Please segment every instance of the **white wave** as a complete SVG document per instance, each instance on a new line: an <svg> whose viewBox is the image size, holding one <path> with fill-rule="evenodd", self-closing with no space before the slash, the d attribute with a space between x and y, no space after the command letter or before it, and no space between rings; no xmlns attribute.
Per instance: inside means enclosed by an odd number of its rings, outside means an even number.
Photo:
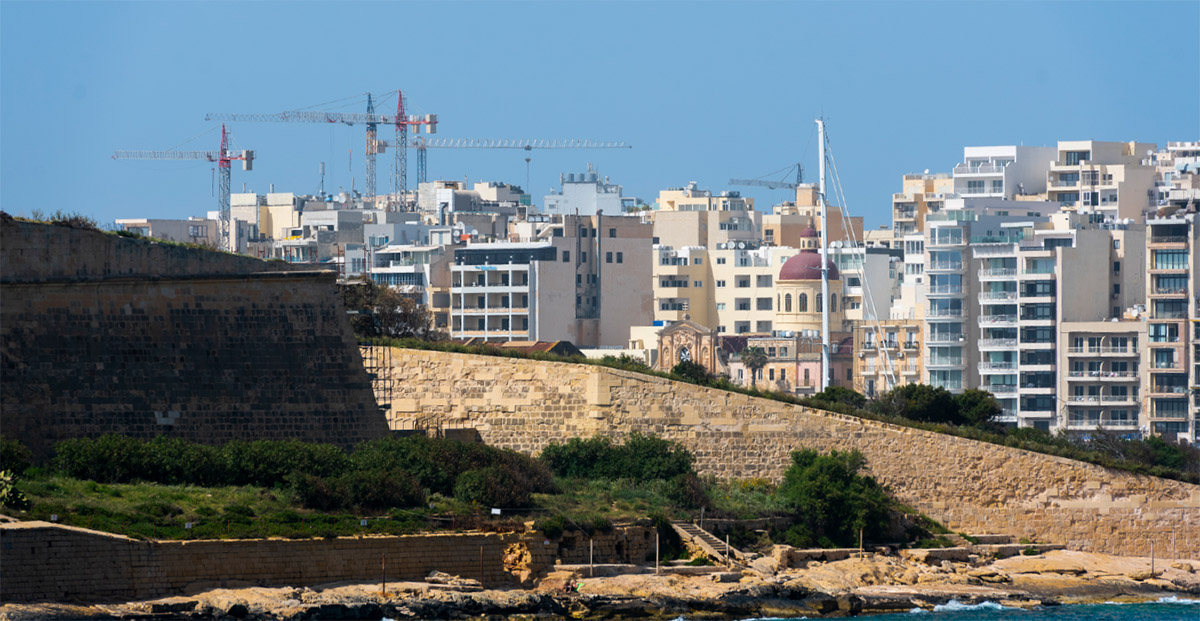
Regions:
<svg viewBox="0 0 1200 621"><path fill-rule="evenodd" d="M922 608L916 607L909 610L909 614L928 614L929 611Z"/></svg>
<svg viewBox="0 0 1200 621"><path fill-rule="evenodd" d="M936 612L959 611L988 610L1018 610L1020 609L1008 607L990 601L986 601L976 604L966 604L962 603L957 600L950 600L947 604L937 605L932 609Z"/></svg>
<svg viewBox="0 0 1200 621"><path fill-rule="evenodd" d="M1176 596L1164 596L1157 600L1158 603L1167 604L1194 605L1200 605L1200 599L1192 599L1180 598Z"/></svg>

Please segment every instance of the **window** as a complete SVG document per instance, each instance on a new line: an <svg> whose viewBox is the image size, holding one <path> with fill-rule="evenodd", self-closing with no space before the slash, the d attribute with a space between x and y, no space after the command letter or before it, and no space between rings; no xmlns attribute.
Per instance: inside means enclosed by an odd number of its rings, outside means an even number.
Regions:
<svg viewBox="0 0 1200 621"><path fill-rule="evenodd" d="M980 193L984 192L984 180L970 180L967 184L967 193L973 194Z"/></svg>
<svg viewBox="0 0 1200 621"><path fill-rule="evenodd" d="M789 313L792 312L792 295L789 293L784 296L784 311Z"/></svg>
<svg viewBox="0 0 1200 621"><path fill-rule="evenodd" d="M1153 269L1163 269L1182 270L1188 268L1187 254L1187 250L1156 250L1154 253Z"/></svg>
<svg viewBox="0 0 1200 621"><path fill-rule="evenodd" d="M726 304L724 303L717 303L716 306L716 310L720 311L724 311L726 308Z"/></svg>
<svg viewBox="0 0 1200 621"><path fill-rule="evenodd" d="M772 277L769 275L760 275L756 277L756 287L772 287Z"/></svg>
<svg viewBox="0 0 1200 621"><path fill-rule="evenodd" d="M614 228L610 228L609 231L609 238L616 238L616 229Z"/></svg>
<svg viewBox="0 0 1200 621"><path fill-rule="evenodd" d="M806 368L805 367L803 375L803 382L805 386L809 386L811 382L810 377L810 369Z"/></svg>
<svg viewBox="0 0 1200 621"><path fill-rule="evenodd" d="M701 288L703 285L703 281L699 280L695 280L694 282L693 280L693 286L696 288Z"/></svg>
<svg viewBox="0 0 1200 621"><path fill-rule="evenodd" d="M692 264L695 265L700 265L703 263L703 259L700 257L696 257L692 259Z"/></svg>
<svg viewBox="0 0 1200 621"><path fill-rule="evenodd" d="M772 327L772 323L769 321L759 321L756 325L756 331L760 333L767 333L771 332Z"/></svg>
<svg viewBox="0 0 1200 621"><path fill-rule="evenodd" d="M717 265L722 265L726 264L726 258L722 257L718 257L716 261Z"/></svg>
<svg viewBox="0 0 1200 621"><path fill-rule="evenodd" d="M565 262L569 262L570 258L570 252L566 250L562 251L562 261Z"/></svg>
<svg viewBox="0 0 1200 621"><path fill-rule="evenodd" d="M580 260L582 263L586 263L588 259L587 258L587 253L585 252L581 252L580 255Z"/></svg>
<svg viewBox="0 0 1200 621"><path fill-rule="evenodd" d="M576 284L581 286L582 282L582 275L580 274L576 274Z"/></svg>
<svg viewBox="0 0 1200 621"><path fill-rule="evenodd" d="M613 261L613 253L611 252L606 252L606 263L612 263Z"/></svg>
<svg viewBox="0 0 1200 621"><path fill-rule="evenodd" d="M1115 295L1120 294L1120 285L1118 282L1117 284L1113 284L1113 289L1112 293Z"/></svg>
<svg viewBox="0 0 1200 621"><path fill-rule="evenodd" d="M735 300L736 310L743 311L747 311L751 309L750 304L750 300L747 298L739 298Z"/></svg>
<svg viewBox="0 0 1200 621"><path fill-rule="evenodd" d="M775 370L776 369L773 368L769 369L769 378L770 382L775 380Z"/></svg>
<svg viewBox="0 0 1200 621"><path fill-rule="evenodd" d="M1120 273L1121 264L1120 261L1114 261L1113 264L1113 273L1118 274Z"/></svg>
<svg viewBox="0 0 1200 621"><path fill-rule="evenodd" d="M801 293L798 298L798 312L808 312L808 298L806 293Z"/></svg>
<svg viewBox="0 0 1200 621"><path fill-rule="evenodd" d="M823 305L822 294L818 293L815 297L816 302L815 305L815 312L823 312Z"/></svg>
<svg viewBox="0 0 1200 621"><path fill-rule="evenodd" d="M837 294L831 294L830 301L830 312L837 312Z"/></svg>
<svg viewBox="0 0 1200 621"><path fill-rule="evenodd" d="M750 279L747 275L746 277L737 277L736 283L736 287L741 288L750 288Z"/></svg>
<svg viewBox="0 0 1200 621"><path fill-rule="evenodd" d="M786 368L782 368L784 369L780 369L780 378L779 378L781 382L786 382L787 380L787 372Z"/></svg>
<svg viewBox="0 0 1200 621"><path fill-rule="evenodd" d="M1121 240L1117 239L1113 239L1113 248L1116 249L1120 249Z"/></svg>
<svg viewBox="0 0 1200 621"><path fill-rule="evenodd" d="M618 252L616 253L617 259L616 263L623 263L623 252Z"/></svg>
<svg viewBox="0 0 1200 621"><path fill-rule="evenodd" d="M660 242L660 238L656 236L652 238L652 245L658 245Z"/></svg>
<svg viewBox="0 0 1200 621"><path fill-rule="evenodd" d="M772 299L768 297L756 298L756 310L763 311L768 311L772 310Z"/></svg>
<svg viewBox="0 0 1200 621"><path fill-rule="evenodd" d="M726 286L726 281L722 280L717 280L715 283L717 288L722 288Z"/></svg>
<svg viewBox="0 0 1200 621"><path fill-rule="evenodd" d="M207 225L189 225L189 237L207 237Z"/></svg>

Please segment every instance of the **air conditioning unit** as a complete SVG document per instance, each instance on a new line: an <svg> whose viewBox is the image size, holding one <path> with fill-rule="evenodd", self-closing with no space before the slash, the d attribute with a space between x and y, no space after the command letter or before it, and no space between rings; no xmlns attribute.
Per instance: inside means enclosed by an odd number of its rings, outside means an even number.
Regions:
<svg viewBox="0 0 1200 621"><path fill-rule="evenodd" d="M860 359L865 358L865 353L863 352L858 352L858 356Z"/></svg>
<svg viewBox="0 0 1200 621"><path fill-rule="evenodd" d="M904 352L900 351L902 352L898 352L897 357L899 358L903 358L904 356Z"/></svg>

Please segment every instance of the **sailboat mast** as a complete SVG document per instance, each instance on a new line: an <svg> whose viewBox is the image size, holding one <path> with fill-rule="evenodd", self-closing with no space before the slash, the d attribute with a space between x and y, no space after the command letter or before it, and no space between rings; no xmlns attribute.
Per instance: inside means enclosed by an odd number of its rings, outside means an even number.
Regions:
<svg viewBox="0 0 1200 621"><path fill-rule="evenodd" d="M819 148L819 183L818 200L820 224L821 305L822 321L821 388L823 392L831 384L830 361L830 342L829 313L831 304L829 288L828 257L828 237L829 220L827 216L826 188L825 133L823 118L816 120L818 130Z"/></svg>

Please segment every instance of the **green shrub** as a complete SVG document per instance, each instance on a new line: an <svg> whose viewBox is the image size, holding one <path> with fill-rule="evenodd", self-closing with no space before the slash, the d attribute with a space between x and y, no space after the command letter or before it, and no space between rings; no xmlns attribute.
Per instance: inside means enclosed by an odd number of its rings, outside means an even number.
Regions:
<svg viewBox="0 0 1200 621"><path fill-rule="evenodd" d="M8 438L0 437L0 470L8 470L18 476L24 474L32 466L32 456L30 450L17 440Z"/></svg>
<svg viewBox="0 0 1200 621"><path fill-rule="evenodd" d="M560 515L554 515L549 517L539 519L534 522L534 529L540 531L549 539L555 539L559 538L567 527L567 521Z"/></svg>
<svg viewBox="0 0 1200 621"><path fill-rule="evenodd" d="M684 473L671 478L667 490L667 499L676 506L688 509L697 509L701 507L710 506L711 502L705 484L693 473Z"/></svg>
<svg viewBox="0 0 1200 621"><path fill-rule="evenodd" d="M426 499L425 493L416 479L407 473L396 470L375 470L363 471L349 472L340 478L347 491L350 504L361 510L379 510L423 506Z"/></svg>
<svg viewBox="0 0 1200 621"><path fill-rule="evenodd" d="M706 385L710 382L711 377L706 368L698 363L689 360L687 361L681 361L672 368L671 375L680 380L695 384Z"/></svg>
<svg viewBox="0 0 1200 621"><path fill-rule="evenodd" d="M421 485L431 492L449 496L454 495L458 478L468 471L491 467L502 467L532 493L553 493L555 489L551 473L543 464L525 455L476 443L468 443L422 436L411 436L402 438L386 438L359 444L350 457L355 470L374 470L403 471L415 477Z"/></svg>
<svg viewBox="0 0 1200 621"><path fill-rule="evenodd" d="M296 471L319 477L333 477L341 475L350 469L351 461L343 449L331 444L305 442L298 440L279 441L254 441L250 442L234 441L221 446L221 450L228 472L227 485L252 485L264 487L273 487L283 485L290 474Z"/></svg>
<svg viewBox="0 0 1200 621"><path fill-rule="evenodd" d="M672 479L681 475L694 474L694 456L681 444L633 431L621 445L616 444L608 437L598 436L588 439L571 438L566 444L551 444L544 449L540 458L555 475L570 478L599 479L630 479L641 482Z"/></svg>
<svg viewBox="0 0 1200 621"><path fill-rule="evenodd" d="M827 404L840 404L855 408L862 408L866 403L866 397L852 389L841 386L831 385L824 390L811 396L813 400L823 402Z"/></svg>
<svg viewBox="0 0 1200 621"><path fill-rule="evenodd" d="M820 545L857 546L861 529L866 538L877 540L886 534L890 520L892 504L885 491L872 477L857 474L865 461L858 451L842 452L834 451L825 456L808 449L792 452L792 463L776 493L793 510L793 524L785 534L790 545L801 546Z"/></svg>
<svg viewBox="0 0 1200 621"><path fill-rule="evenodd" d="M336 510L347 506L350 499L343 483L337 479L328 479L297 471L287 477L289 487L295 495L299 503L306 508L322 511Z"/></svg>
<svg viewBox="0 0 1200 621"><path fill-rule="evenodd" d="M152 471L144 442L124 436L110 434L95 438L76 438L58 442L55 446L54 468L62 474L69 477L106 483L121 483L142 480L154 480Z"/></svg>
<svg viewBox="0 0 1200 621"><path fill-rule="evenodd" d="M530 491L527 482L509 468L504 466L490 466L465 472L458 477L454 489L454 498L462 502L475 503L484 507L505 508L522 508L532 506Z"/></svg>
<svg viewBox="0 0 1200 621"><path fill-rule="evenodd" d="M24 511L30 509L30 503L28 499L22 491L16 487L16 477L10 470L0 470L0 507L5 507L19 511Z"/></svg>

